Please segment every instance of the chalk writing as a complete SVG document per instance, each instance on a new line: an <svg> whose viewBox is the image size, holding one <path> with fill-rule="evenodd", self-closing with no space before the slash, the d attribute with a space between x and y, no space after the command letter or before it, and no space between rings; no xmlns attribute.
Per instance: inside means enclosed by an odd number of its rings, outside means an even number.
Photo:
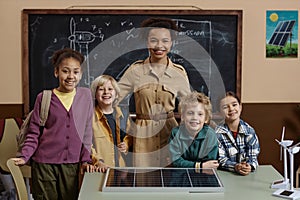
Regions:
<svg viewBox="0 0 300 200"><path fill-rule="evenodd" d="M146 58L148 55L145 42L141 40L140 30L140 25L143 20L154 15L144 14L136 14L132 12L112 14L97 14L68 11L64 14L56 13L50 14L28 12L28 23L24 23L28 30L28 45L27 49L29 56L28 60L29 72L29 84L30 106L32 108L37 93L44 89L56 87L57 81L54 76L49 76L53 71L50 61L53 52L64 47L69 47L78 50L85 56L84 71L80 86L89 87L94 78L104 73L109 74L119 80L128 67L137 60ZM237 82L237 45L238 19L237 15L228 15L208 14L202 15L199 11L181 15L182 11L178 13L168 14L162 13L154 17L168 17L173 19L181 30L177 33L178 37L173 43L172 49L169 55L173 62L180 64L186 69L190 80L191 87L199 91L205 92L208 96L213 89L211 81L215 79L214 74L214 67L217 67L221 74L226 88L228 90L236 91ZM193 52L193 44L196 48L198 52Z"/></svg>

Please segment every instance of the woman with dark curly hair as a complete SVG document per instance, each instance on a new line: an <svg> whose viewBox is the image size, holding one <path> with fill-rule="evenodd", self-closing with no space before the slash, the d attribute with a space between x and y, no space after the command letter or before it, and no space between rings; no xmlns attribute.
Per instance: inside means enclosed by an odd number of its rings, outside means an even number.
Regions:
<svg viewBox="0 0 300 200"><path fill-rule="evenodd" d="M137 61L129 67L119 81L120 93L118 100L120 101L130 93L134 93L136 115L135 128L131 133L133 136L133 162L134 166L143 167L163 167L169 165L169 153L167 145L172 128L178 125L174 116L175 102L176 98L185 95L190 92L189 80L185 69L180 65L173 63L168 56L169 51L170 52L177 29L176 23L170 19L166 18L150 18L142 22L141 33L146 42L149 53L149 57L144 60Z"/></svg>

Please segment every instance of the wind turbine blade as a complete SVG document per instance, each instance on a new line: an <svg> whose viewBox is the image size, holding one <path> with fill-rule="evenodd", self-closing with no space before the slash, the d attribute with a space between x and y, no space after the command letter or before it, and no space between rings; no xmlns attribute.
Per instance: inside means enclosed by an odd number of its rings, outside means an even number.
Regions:
<svg viewBox="0 0 300 200"><path fill-rule="evenodd" d="M298 142L298 143L290 147L291 148L292 148L296 147L300 145L300 142Z"/></svg>
<svg viewBox="0 0 300 200"><path fill-rule="evenodd" d="M70 34L73 35L75 34L76 26L74 18L72 17L70 20L69 29L70 27Z"/></svg>
<svg viewBox="0 0 300 200"><path fill-rule="evenodd" d="M280 149L280 160L282 160L283 147L281 143L277 140L276 140L280 145L281 146ZM284 138L285 130L285 126L283 126L282 131L281 142L283 142Z"/></svg>
<svg viewBox="0 0 300 200"><path fill-rule="evenodd" d="M282 136L281 141L285 140L284 139L285 130L285 126L283 126L282 131Z"/></svg>

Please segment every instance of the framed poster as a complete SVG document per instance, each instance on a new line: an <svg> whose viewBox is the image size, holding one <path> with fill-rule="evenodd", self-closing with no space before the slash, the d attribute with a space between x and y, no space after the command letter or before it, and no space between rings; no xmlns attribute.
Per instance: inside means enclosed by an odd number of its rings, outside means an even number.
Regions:
<svg viewBox="0 0 300 200"><path fill-rule="evenodd" d="M298 11L268 10L266 13L266 58L298 58Z"/></svg>

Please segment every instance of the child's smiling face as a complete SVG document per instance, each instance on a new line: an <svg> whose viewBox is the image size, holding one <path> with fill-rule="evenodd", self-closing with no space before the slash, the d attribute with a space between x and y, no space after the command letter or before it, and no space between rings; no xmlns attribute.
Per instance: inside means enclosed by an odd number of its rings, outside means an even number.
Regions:
<svg viewBox="0 0 300 200"><path fill-rule="evenodd" d="M196 104L191 104L187 105L183 112L181 116L181 120L184 124L186 128L191 136L196 136L198 133L203 127L206 122L206 115L204 105L201 103L194 103Z"/></svg>
<svg viewBox="0 0 300 200"><path fill-rule="evenodd" d="M241 113L242 109L242 105L239 103L237 99L232 96L228 96L226 97L220 101L220 109L225 118L226 122L232 122L236 120L239 120Z"/></svg>
<svg viewBox="0 0 300 200"><path fill-rule="evenodd" d="M112 106L117 96L116 91L112 84L110 80L107 80L102 86L98 86L96 93L96 98L101 108L108 106Z"/></svg>
<svg viewBox="0 0 300 200"><path fill-rule="evenodd" d="M60 63L59 67L55 69L55 75L59 80L59 85L58 89L59 91L69 93L67 92L72 92L79 82L81 78L82 74L80 62L78 60L71 57L72 58L66 58Z"/></svg>

